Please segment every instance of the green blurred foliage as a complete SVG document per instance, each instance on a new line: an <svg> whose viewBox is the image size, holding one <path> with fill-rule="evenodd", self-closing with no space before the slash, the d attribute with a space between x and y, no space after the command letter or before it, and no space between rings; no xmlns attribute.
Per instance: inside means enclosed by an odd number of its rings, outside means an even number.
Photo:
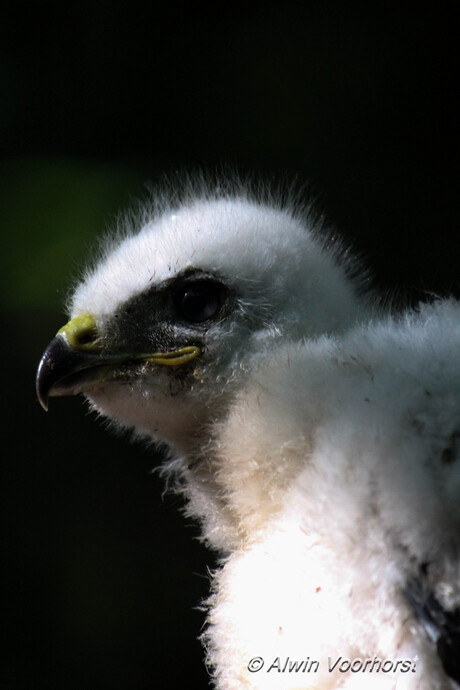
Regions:
<svg viewBox="0 0 460 690"><path fill-rule="evenodd" d="M97 235L101 234L114 219L117 213L140 188L140 181L135 175L119 167L68 159L35 159L11 161L0 166L0 224L3 259L1 297L3 306L11 310L34 307L50 310L61 309L71 280L78 276Z"/></svg>

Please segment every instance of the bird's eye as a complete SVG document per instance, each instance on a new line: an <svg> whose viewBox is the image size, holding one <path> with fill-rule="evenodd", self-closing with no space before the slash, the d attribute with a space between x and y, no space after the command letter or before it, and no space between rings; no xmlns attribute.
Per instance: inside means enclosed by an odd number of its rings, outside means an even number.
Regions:
<svg viewBox="0 0 460 690"><path fill-rule="evenodd" d="M220 284L214 281L206 280L201 280L184 285L175 293L175 302L178 313L186 320L195 323L201 323L213 318L217 313L219 309L221 301L221 288Z"/></svg>

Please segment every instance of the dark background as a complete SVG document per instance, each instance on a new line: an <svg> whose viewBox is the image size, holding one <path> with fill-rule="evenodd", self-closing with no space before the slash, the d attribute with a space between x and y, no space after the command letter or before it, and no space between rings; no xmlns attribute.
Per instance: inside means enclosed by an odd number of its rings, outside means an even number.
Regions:
<svg viewBox="0 0 460 690"><path fill-rule="evenodd" d="M52 400L48 416L41 410L34 396L34 373L43 348L65 319L63 308L66 292L98 235L133 198L144 195L144 185L176 170L226 165L243 171L256 171L274 180L297 178L308 183L322 210L373 269L375 282L385 292L415 302L429 293L458 294L458 112L454 111L458 25L454 23L453 5L328 2L223 4L114 2L7 4L2 11L0 51L1 104L0 113L0 214L2 249L3 445L4 565L2 587L6 605L2 618L8 640L0 673L0 686L7 688L106 688L123 689L207 687L199 636L204 615L196 608L208 591L207 567L215 567L215 558L197 543L198 529L180 516L180 498L162 495L163 483L152 470L159 462L151 452L110 434L87 413L80 399Z"/></svg>

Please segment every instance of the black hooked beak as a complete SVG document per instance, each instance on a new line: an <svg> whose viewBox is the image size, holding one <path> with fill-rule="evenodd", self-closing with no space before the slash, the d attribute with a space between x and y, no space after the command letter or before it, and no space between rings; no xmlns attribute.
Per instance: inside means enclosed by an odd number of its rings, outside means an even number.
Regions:
<svg viewBox="0 0 460 690"><path fill-rule="evenodd" d="M98 352L99 344L95 320L91 315L85 315L74 319L64 326L50 342L43 355L39 364L36 377L36 390L38 399L44 410L48 409L48 395L73 395L83 390L82 384L95 377L89 373L100 372L101 367L108 364L107 357L101 356Z"/></svg>
<svg viewBox="0 0 460 690"><path fill-rule="evenodd" d="M158 365L175 367L183 364L202 354L199 347L191 345L167 352L133 353L120 352L109 354L100 350L100 341L95 318L91 315L82 315L75 318L61 328L45 350L38 367L36 379L36 390L38 399L43 408L48 410L48 396L73 395L84 391L93 384L105 379L117 366L131 362L142 362Z"/></svg>

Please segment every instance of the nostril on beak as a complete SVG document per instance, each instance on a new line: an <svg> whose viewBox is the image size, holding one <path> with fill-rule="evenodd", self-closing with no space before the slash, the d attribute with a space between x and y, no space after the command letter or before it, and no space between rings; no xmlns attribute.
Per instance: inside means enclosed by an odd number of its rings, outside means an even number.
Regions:
<svg viewBox="0 0 460 690"><path fill-rule="evenodd" d="M100 341L96 322L93 316L89 314L75 317L59 330L57 334L63 337L71 348L77 350L82 350L93 351L98 350Z"/></svg>

